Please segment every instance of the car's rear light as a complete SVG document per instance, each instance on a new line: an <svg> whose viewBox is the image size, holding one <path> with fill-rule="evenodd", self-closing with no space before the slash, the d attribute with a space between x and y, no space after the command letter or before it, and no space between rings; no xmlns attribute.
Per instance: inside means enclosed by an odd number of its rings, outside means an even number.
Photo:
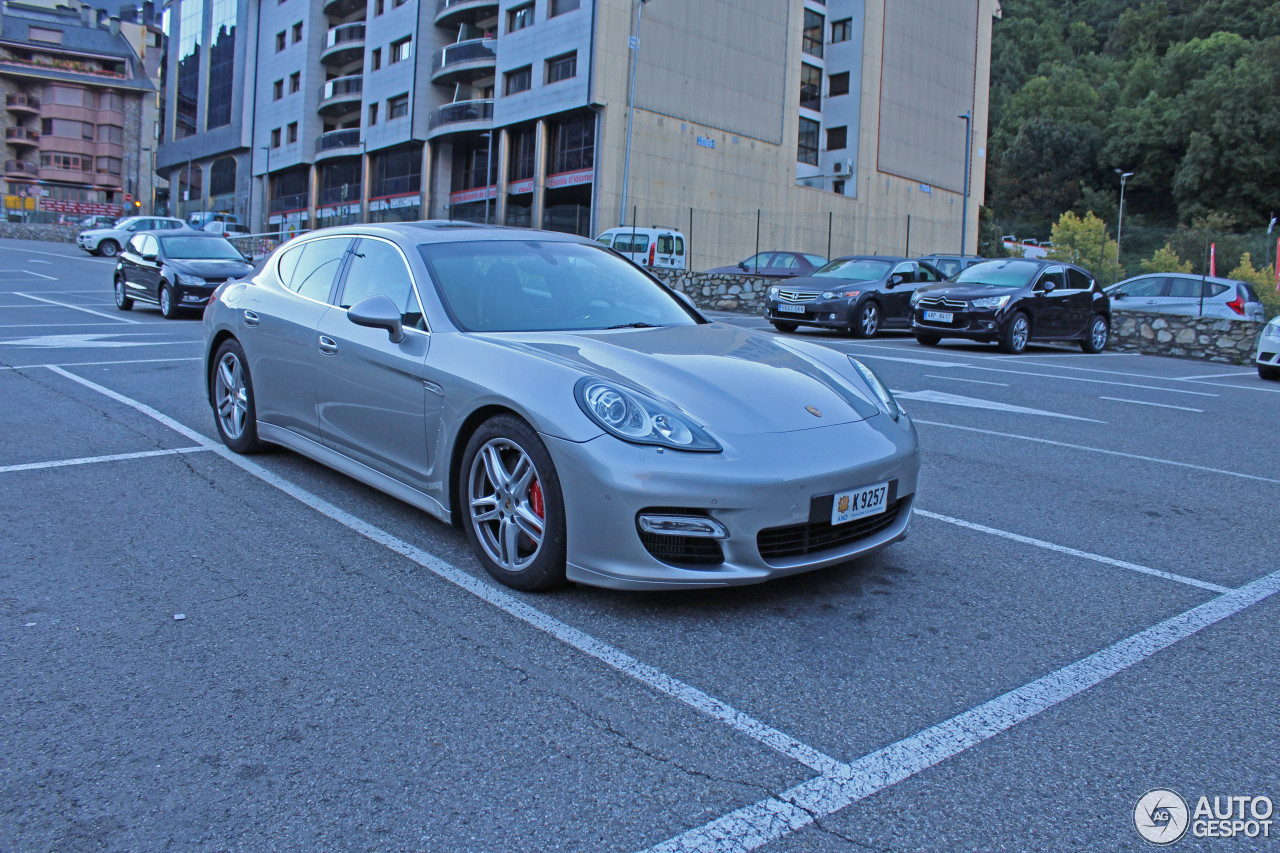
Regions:
<svg viewBox="0 0 1280 853"><path fill-rule="evenodd" d="M1243 316L1245 312L1244 311L1245 302L1243 292L1242 294L1238 289L1236 298L1225 304L1238 314Z"/></svg>
<svg viewBox="0 0 1280 853"><path fill-rule="evenodd" d="M655 263L656 247L656 242L650 245L648 265L652 267Z"/></svg>

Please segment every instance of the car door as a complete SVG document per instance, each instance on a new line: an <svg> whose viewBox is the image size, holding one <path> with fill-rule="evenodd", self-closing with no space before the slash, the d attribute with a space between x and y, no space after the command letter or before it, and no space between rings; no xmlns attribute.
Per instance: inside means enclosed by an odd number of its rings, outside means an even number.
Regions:
<svg viewBox="0 0 1280 853"><path fill-rule="evenodd" d="M1162 311L1161 305L1167 292L1167 278L1161 274L1138 277L1122 284L1109 294L1116 300L1116 306L1124 309L1146 311Z"/></svg>
<svg viewBox="0 0 1280 853"><path fill-rule="evenodd" d="M1070 324L1068 317L1071 307L1066 285L1065 270L1063 266L1056 265L1044 268L1033 287L1033 316L1031 333L1034 338L1052 338L1064 336Z"/></svg>
<svg viewBox="0 0 1280 853"><path fill-rule="evenodd" d="M910 296L918 286L916 279L919 267L915 262L903 262L896 265L885 282L884 290L877 297L881 303L882 313L882 324L887 328L904 328L910 325Z"/></svg>
<svg viewBox="0 0 1280 853"><path fill-rule="evenodd" d="M344 235L302 241L281 252L270 271L275 280L247 289L236 330L245 350L255 388L255 401L258 421L296 433L317 442L321 441L316 414L316 369L317 361L316 330L322 318L331 308L332 289L345 262L352 239Z"/></svg>
<svg viewBox="0 0 1280 853"><path fill-rule="evenodd" d="M362 236L351 252L336 307L324 315L317 329L317 417L323 442L332 449L421 491L427 491L432 462L428 437L436 434L443 402L438 394L429 392L424 385L424 365L431 339L425 327L420 299L408 261L394 242ZM401 311L404 337L396 343L386 330L358 325L350 321L348 309L362 300L377 295L387 296Z"/></svg>
<svg viewBox="0 0 1280 853"><path fill-rule="evenodd" d="M141 256L145 249L145 235L134 235L125 245L120 255L119 266L119 272L125 283L125 289L130 298L146 298L140 270L142 262Z"/></svg>
<svg viewBox="0 0 1280 853"><path fill-rule="evenodd" d="M1067 302L1064 317L1064 334L1068 336L1080 336L1086 333L1092 319L1093 307L1093 280L1082 270L1072 267L1066 267L1066 292L1063 299Z"/></svg>

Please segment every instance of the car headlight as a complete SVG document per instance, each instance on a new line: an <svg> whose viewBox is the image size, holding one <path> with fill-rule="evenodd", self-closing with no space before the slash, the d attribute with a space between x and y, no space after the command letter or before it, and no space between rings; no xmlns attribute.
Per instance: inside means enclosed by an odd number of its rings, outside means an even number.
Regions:
<svg viewBox="0 0 1280 853"><path fill-rule="evenodd" d="M914 308L922 297L921 291L917 290L911 293L910 300L910 306Z"/></svg>
<svg viewBox="0 0 1280 853"><path fill-rule="evenodd" d="M884 406L887 412L896 422L899 418L902 411L889 389L871 369L852 356L848 356L849 360L868 384Z"/></svg>
<svg viewBox="0 0 1280 853"><path fill-rule="evenodd" d="M189 286L204 286L208 283L203 278L198 276L181 273L176 276L178 284Z"/></svg>
<svg viewBox="0 0 1280 853"><path fill-rule="evenodd" d="M684 415L673 410L671 406L634 390L604 380L585 377L575 385L575 396L580 407L589 418L606 431L625 441L640 444L649 444L683 450L710 452L719 452L722 447L703 430Z"/></svg>
<svg viewBox="0 0 1280 853"><path fill-rule="evenodd" d="M971 300L971 306L974 308L989 309L998 309L1004 306L1010 299L1009 294L1004 296L988 297Z"/></svg>
<svg viewBox="0 0 1280 853"><path fill-rule="evenodd" d="M862 292L861 290L848 290L846 291L828 291L821 294L823 299L844 298L851 298L859 296Z"/></svg>
<svg viewBox="0 0 1280 853"><path fill-rule="evenodd" d="M777 298L780 291L780 287L774 286L769 288L768 293L769 298Z"/></svg>
<svg viewBox="0 0 1280 853"><path fill-rule="evenodd" d="M1268 337L1280 338L1280 324L1272 323L1265 326L1264 335Z"/></svg>

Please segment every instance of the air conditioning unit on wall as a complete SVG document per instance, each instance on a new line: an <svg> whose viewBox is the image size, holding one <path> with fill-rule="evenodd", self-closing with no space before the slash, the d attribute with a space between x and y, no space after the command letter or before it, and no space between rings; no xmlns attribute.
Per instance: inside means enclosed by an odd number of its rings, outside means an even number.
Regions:
<svg viewBox="0 0 1280 853"><path fill-rule="evenodd" d="M851 160L835 160L833 167L833 175L836 177L848 177L853 175L853 164Z"/></svg>

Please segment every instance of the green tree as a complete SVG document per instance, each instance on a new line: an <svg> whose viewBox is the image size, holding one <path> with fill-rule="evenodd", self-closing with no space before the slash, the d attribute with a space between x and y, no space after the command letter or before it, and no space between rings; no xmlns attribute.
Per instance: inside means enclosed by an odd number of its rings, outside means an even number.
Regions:
<svg viewBox="0 0 1280 853"><path fill-rule="evenodd" d="M1079 265L1091 271L1100 283L1109 284L1124 278L1125 273L1118 261L1117 245L1107 234L1105 223L1090 211L1082 218L1069 211L1062 214L1052 229L1052 242L1054 247L1048 254L1049 258Z"/></svg>
<svg viewBox="0 0 1280 853"><path fill-rule="evenodd" d="M1226 277L1247 282L1253 286L1266 309L1268 319L1280 313L1280 294L1276 288L1276 273L1274 263L1258 270L1253 266L1250 253L1244 252L1239 263Z"/></svg>
<svg viewBox="0 0 1280 853"><path fill-rule="evenodd" d="M1151 258L1142 260L1140 264L1143 271L1147 273L1172 272L1191 273L1193 264L1189 261L1183 261L1169 242L1164 247L1156 251Z"/></svg>

